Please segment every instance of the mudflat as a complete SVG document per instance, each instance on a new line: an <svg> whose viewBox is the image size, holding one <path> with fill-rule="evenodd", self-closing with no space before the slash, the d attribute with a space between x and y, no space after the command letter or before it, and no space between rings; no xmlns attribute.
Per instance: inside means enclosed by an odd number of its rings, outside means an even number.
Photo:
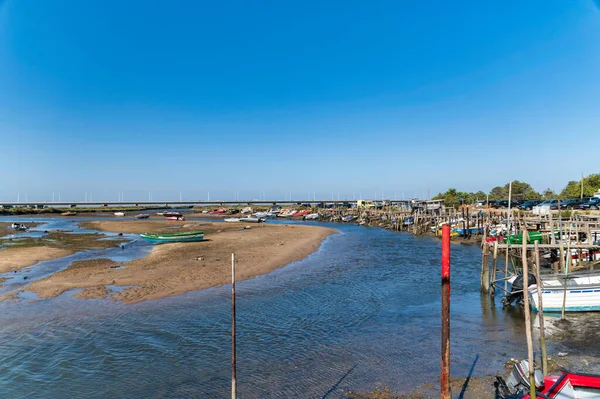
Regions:
<svg viewBox="0 0 600 399"><path fill-rule="evenodd" d="M126 233L150 232L148 233L204 230L206 242L174 243L156 245L148 257L124 263L117 263L108 259L99 259L75 262L69 267L46 278L32 283L24 289L37 293L42 298L53 297L73 288L84 289L77 296L81 298L104 298L108 296L126 303L132 303L178 295L192 291L231 283L231 253L236 254L236 280L242 280L265 274L305 257L318 249L324 239L337 231L333 229L313 226L285 225L247 225L243 223L200 223L145 220L137 221L97 221L81 223L84 228ZM106 287L112 285L129 287L119 292L112 292Z"/></svg>

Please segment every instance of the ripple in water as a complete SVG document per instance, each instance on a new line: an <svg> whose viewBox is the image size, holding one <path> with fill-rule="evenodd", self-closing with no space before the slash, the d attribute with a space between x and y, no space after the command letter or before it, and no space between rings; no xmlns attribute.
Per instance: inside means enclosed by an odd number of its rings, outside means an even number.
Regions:
<svg viewBox="0 0 600 399"><path fill-rule="evenodd" d="M436 380L439 368L440 316L440 245L437 240L351 225L334 225L344 233L329 237L320 250L307 258L270 274L238 283L238 390L240 398L321 398L348 370L353 370L327 398L341 398L345 390L370 390L378 383L386 383L397 390L409 390L421 383ZM48 399L70 397L101 398L220 398L230 396L230 287L225 286L165 299L130 305L94 300L77 300L67 293L53 300L0 304L0 388L4 397ZM476 354L481 356L475 372L481 374L497 372L507 357L525 355L521 315L512 316L479 296L480 248L459 245L452 247L452 374L466 376Z"/></svg>

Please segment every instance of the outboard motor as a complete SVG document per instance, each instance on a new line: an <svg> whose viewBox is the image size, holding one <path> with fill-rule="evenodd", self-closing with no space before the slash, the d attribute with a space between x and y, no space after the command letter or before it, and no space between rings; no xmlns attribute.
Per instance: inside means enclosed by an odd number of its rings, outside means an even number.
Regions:
<svg viewBox="0 0 600 399"><path fill-rule="evenodd" d="M514 302L519 303L523 298L523 291L524 285L523 278L523 274L519 274L508 280L512 286L510 293L505 296L502 300L502 304L505 306L511 305ZM531 273L528 273L529 282L529 286L537 284L537 281L535 275Z"/></svg>

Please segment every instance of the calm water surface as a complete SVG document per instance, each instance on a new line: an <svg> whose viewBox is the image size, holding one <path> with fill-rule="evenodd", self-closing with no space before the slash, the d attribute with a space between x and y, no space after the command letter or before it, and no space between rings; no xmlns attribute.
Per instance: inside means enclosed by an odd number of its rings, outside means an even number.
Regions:
<svg viewBox="0 0 600 399"><path fill-rule="evenodd" d="M421 382L437 382L440 346L440 243L436 240L373 228L336 224L342 233L328 238L319 251L305 259L267 275L239 283L238 288L238 398L322 398L348 371L352 370L326 398L342 398L347 390L370 390L380 382L399 390L410 390ZM54 299L34 302L0 303L0 397L13 398L222 398L230 396L230 285L162 300L126 305L108 301L75 299L70 292ZM503 311L478 293L481 252L478 247L454 245L452 249L452 373L455 377L467 375L478 354L475 375L499 372L506 358L526 356L520 311ZM123 252L139 250L133 245Z"/></svg>

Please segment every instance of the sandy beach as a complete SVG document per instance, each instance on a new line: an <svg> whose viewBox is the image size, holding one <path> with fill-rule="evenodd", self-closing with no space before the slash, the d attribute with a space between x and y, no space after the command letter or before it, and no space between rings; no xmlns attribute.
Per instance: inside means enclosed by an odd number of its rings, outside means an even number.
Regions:
<svg viewBox="0 0 600 399"><path fill-rule="evenodd" d="M147 221L99 221L82 223L82 227L107 231L127 233L152 232L173 232L172 226L179 226L178 231L204 230L206 241L191 243L177 243L156 245L148 257L125 263L116 263L108 259L99 259L75 262L68 268L44 279L32 283L26 288L44 298L53 297L73 288L84 289L76 296L84 298L105 298L110 292L105 286L112 285L131 287L119 292L113 292L111 297L126 303L131 303L177 295L192 291L229 283L231 278L231 252L236 254L236 279L242 280L265 274L305 257L317 250L325 237L338 232L333 229L311 226L285 225L252 225L249 230L244 223L199 223L145 220Z"/></svg>
<svg viewBox="0 0 600 399"><path fill-rule="evenodd" d="M54 259L66 256L73 252L65 249L64 249L41 246L37 247L30 247L20 248L18 247L5 249L0 252L0 273L3 273L21 269L41 261Z"/></svg>

